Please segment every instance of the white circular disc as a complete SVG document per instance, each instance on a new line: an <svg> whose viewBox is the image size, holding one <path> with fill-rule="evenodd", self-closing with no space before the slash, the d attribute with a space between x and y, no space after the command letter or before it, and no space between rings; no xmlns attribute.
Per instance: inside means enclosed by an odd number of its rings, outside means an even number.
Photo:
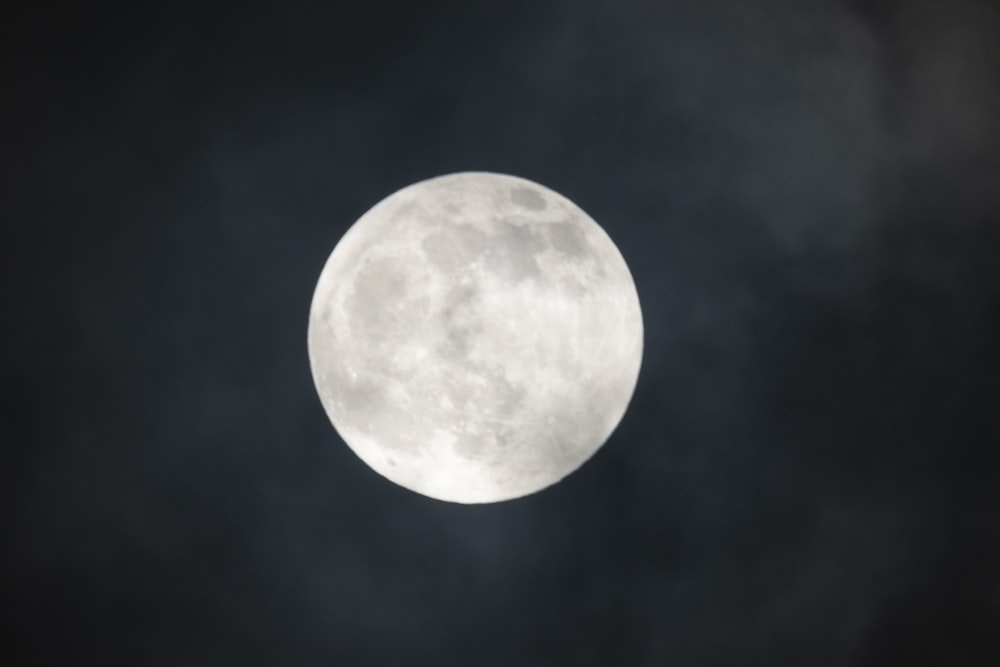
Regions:
<svg viewBox="0 0 1000 667"><path fill-rule="evenodd" d="M348 446L375 471L407 489L441 500L465 503L500 502L539 491L573 472L602 446L622 418L634 390L642 357L643 325L636 289L626 263L610 238L586 213L558 193L525 179L493 173L467 172L432 178L397 191L366 212L337 243L318 280L309 315L308 348L313 378L326 413Z"/></svg>

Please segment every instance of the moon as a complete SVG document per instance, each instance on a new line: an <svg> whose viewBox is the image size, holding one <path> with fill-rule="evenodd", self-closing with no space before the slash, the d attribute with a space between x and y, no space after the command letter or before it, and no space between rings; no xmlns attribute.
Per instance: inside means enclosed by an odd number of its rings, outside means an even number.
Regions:
<svg viewBox="0 0 1000 667"><path fill-rule="evenodd" d="M520 177L486 172L462 172L424 180L393 193L365 213L338 242L319 276L309 313L308 350L312 374L322 405L337 432L362 461L388 480L427 497L458 503L490 503L518 498L549 487L576 470L604 444L622 419L635 388L643 354L643 323L637 291L625 260L604 230L579 207L553 190Z"/></svg>

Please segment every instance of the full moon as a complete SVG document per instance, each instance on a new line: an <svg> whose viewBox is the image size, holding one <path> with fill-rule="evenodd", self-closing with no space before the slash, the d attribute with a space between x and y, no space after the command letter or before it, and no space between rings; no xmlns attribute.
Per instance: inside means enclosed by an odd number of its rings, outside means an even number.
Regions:
<svg viewBox="0 0 1000 667"><path fill-rule="evenodd" d="M391 194L364 214L338 242L320 274L309 313L308 350L313 378L324 409L343 440L371 468L394 483L431 498L460 503L487 503L513 499L545 489L575 471L605 443L623 416L635 388L642 357L643 323L634 281L622 256L604 229L567 198L530 180L495 173L465 172L425 180Z"/></svg>

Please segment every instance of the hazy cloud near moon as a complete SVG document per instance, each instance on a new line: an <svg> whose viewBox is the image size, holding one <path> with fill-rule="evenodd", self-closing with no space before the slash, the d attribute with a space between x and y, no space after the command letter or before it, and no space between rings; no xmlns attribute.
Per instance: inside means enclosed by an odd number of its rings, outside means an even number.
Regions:
<svg viewBox="0 0 1000 667"><path fill-rule="evenodd" d="M893 662L991 666L998 612L997 483L1000 200L999 19L991 2L773 0L563 2L497 3L203 4L195 16L172 4L105 17L88 5L56 17L13 13L1 62L5 90L0 137L6 155L2 274L10 345L3 351L10 417L3 438L0 599L17 635L5 644L55 665L91 657L100 664L344 664L881 666ZM635 399L615 438L592 463L548 494L472 513L384 492L329 443L329 426L313 396L302 339L316 269L348 225L384 193L422 178L469 168L518 173L563 192L607 228L630 264L643 305L648 343Z"/></svg>

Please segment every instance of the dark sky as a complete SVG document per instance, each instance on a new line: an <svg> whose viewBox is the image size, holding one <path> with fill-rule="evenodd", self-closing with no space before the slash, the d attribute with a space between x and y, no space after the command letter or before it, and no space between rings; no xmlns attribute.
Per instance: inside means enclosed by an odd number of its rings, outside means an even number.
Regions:
<svg viewBox="0 0 1000 667"><path fill-rule="evenodd" d="M1000 665L1000 7L977 1L575 0L288 2L216 4L5 9L0 54L0 129L4 408L0 468L0 665L491 666L863 667ZM384 481L357 459L333 431L313 389L306 349L306 321L315 280L335 242L370 205L408 183L462 169L501 171L533 179L572 198L608 230L631 266L645 314L645 361L631 408L611 441L575 475L538 495L498 505L460 506L427 499Z"/></svg>

